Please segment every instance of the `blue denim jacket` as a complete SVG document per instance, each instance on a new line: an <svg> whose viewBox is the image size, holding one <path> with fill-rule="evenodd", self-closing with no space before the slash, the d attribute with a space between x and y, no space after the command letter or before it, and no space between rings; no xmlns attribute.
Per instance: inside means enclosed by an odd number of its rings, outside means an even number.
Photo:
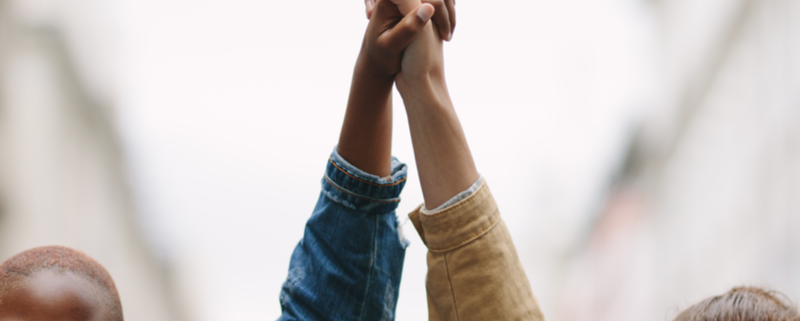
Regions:
<svg viewBox="0 0 800 321"><path fill-rule="evenodd" d="M397 218L395 213L407 174L407 167L396 159L392 160L392 175L385 179L363 172L340 157L334 147L322 183L322 189L315 208L306 225L303 239L297 244L291 259L288 276L282 288L280 301L283 312L279 320L395 320L395 312L407 241L399 235Z"/></svg>

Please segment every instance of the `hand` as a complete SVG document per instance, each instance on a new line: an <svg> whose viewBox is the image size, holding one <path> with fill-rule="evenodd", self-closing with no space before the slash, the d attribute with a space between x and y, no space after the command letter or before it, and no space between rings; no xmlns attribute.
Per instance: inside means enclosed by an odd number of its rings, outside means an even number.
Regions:
<svg viewBox="0 0 800 321"><path fill-rule="evenodd" d="M362 48L355 66L346 112L339 139L338 151L341 156L353 165L368 173L383 177L391 175L392 107L391 95L394 77L400 70L401 57L404 49L417 37L432 15L435 9L430 5L423 5L404 17L395 4L388 0L378 0L366 31Z"/></svg>
<svg viewBox="0 0 800 321"><path fill-rule="evenodd" d="M427 86L431 89L446 91L444 75L443 42L438 33L434 24L427 24L420 35L407 47L403 54L401 65L401 72L395 76L395 80L398 90L401 94L408 93L423 86Z"/></svg>
<svg viewBox="0 0 800 321"><path fill-rule="evenodd" d="M376 73L376 76L392 79L401 69L401 58L405 49L419 34L425 27L435 11L434 7L430 4L423 4L410 11L404 16L399 9L391 0L377 0L370 18L370 22L365 35L362 51L359 57L359 64L369 70Z"/></svg>
<svg viewBox="0 0 800 321"><path fill-rule="evenodd" d="M395 76L395 82L398 90L402 96L408 118L414 153L426 208L436 208L454 196L463 191L476 182L479 177L464 134L448 92L444 76L443 45L435 24L429 22L422 32L404 51L401 66L401 72Z"/></svg>
<svg viewBox="0 0 800 321"><path fill-rule="evenodd" d="M439 28L439 33L441 38L450 41L454 32L456 24L455 0L421 0L421 3L425 4L429 4L433 6L435 10L432 20ZM420 5L420 0L391 0L400 6L400 10L403 15L408 15L404 10L412 11L410 10ZM366 12L367 18L370 19L375 7L375 0L365 0ZM415 2L415 4L406 5L403 3L408 3L410 2Z"/></svg>

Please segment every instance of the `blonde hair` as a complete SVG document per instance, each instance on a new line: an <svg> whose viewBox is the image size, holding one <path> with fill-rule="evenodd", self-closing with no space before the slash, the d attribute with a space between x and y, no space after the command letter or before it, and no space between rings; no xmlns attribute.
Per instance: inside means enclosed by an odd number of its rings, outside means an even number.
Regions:
<svg viewBox="0 0 800 321"><path fill-rule="evenodd" d="M790 303L779 294L755 287L737 287L724 294L706 299L690 307L679 314L675 321L800 321L800 315L796 307Z"/></svg>

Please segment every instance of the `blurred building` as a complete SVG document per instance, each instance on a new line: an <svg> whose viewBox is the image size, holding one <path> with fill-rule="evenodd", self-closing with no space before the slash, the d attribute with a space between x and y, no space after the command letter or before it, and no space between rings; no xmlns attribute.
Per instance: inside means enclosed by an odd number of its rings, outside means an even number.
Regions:
<svg viewBox="0 0 800 321"><path fill-rule="evenodd" d="M610 86L589 95L580 81L589 74L607 83L616 65L605 60L620 53L566 46L587 59L570 62L553 73L570 75L561 83L545 77L552 88L537 88L532 95L574 96L586 99L538 100L554 109L575 109L554 120L546 113L517 116L531 107L531 87L489 94L491 104L515 91L522 93L502 103L515 106L494 121L495 127L519 127L507 136L542 136L542 140L511 140L499 145L493 133L485 144L503 147L492 151L509 170L492 181L499 198L519 188L517 226L527 224L529 235L517 235L519 250L548 320L671 320L682 308L743 283L782 291L797 303L800 293L800 197L800 0L584 0L559 2L558 17L548 24L533 13L516 9L512 20L502 10L462 4L462 11L485 14L470 35L452 45L486 45L487 41L519 56L505 56L508 62L558 45L558 39L587 37L598 47L614 45L614 28L599 28L623 15L586 22L598 7L647 3L655 31L658 98L643 114L616 172L612 173L595 215L583 209L595 195L594 178L572 165L561 172L574 180L552 174L554 186L541 189L559 191L559 183L592 185L577 192L545 194L538 209L527 180L518 186L518 166L509 166L508 146L555 145L520 158L519 166L562 150L587 150L585 136L567 140L561 131L532 131L528 127L548 127L529 119L557 123L551 127L574 131L575 117L600 118L607 110L597 108ZM180 198L157 214L173 214L172 227L191 219L198 236L187 242L200 251L203 264L178 263L169 267L153 254L138 221L125 173L125 159L115 122L116 104L113 6L123 2L138 10L136 26L151 26L140 35L138 56L153 56L139 62L149 67L138 82L155 85L149 112L160 114L171 104L173 117L159 118L164 128L148 133L161 140L188 111L201 110L207 119L193 119L165 149L190 141L205 148L235 145L243 150L291 127L278 124L301 117L299 113L276 117L264 107L294 101L309 79L291 67L284 75L264 61L314 60L320 44L304 41L302 48L290 32L270 32L293 21L294 16L263 18L276 4L237 3L234 10L221 0L194 7L185 1L144 2L103 0L0 0L0 260L37 245L60 244L84 250L108 268L120 289L127 320L226 319L246 319L277 312L277 296L285 271L291 247L268 246L292 234L269 233L301 226L304 216L276 215L270 200L300 195L287 207L305 201L302 187L279 187L283 194L260 185L262 180L286 181L290 177L263 175L253 169L230 170L244 158L252 157L260 168L285 166L269 152L297 147L271 144L259 154L237 151L201 166L185 166L209 155L190 151L168 164L163 171L175 175L145 186L150 190L171 179L176 191L195 184L198 189L162 197ZM478 32L492 16L502 17L505 27L531 28L510 37ZM524 73L527 78L555 64L544 56ZM559 157L600 162L594 153L561 153ZM209 266L216 262L223 273L191 273L191 267ZM212 126L247 129L223 135L216 127L209 136L197 135ZM229 114L232 102L266 110L257 118L242 106ZM222 285L211 290L190 286L209 279ZM315 14L341 21L330 7ZM327 36L327 47L339 46L342 38ZM423 291L424 263L420 258L419 291ZM259 51L252 40L264 36L268 39ZM294 176L314 162L283 172ZM194 77L204 80L161 90ZM478 65L470 58L462 63L463 71ZM410 156L410 142L401 145L396 147ZM525 47L522 36L542 47ZM357 29L354 46L361 41L362 24ZM596 69L597 75L567 70ZM227 217L218 221L219 212L238 212ZM271 74L269 80L242 76ZM482 69L503 70L488 62ZM283 7L282 12L295 12L301 8ZM509 223L514 211L503 209ZM543 2L526 8L549 8ZM331 123L332 113L318 124ZM503 206L515 207L511 196ZM316 171L308 181L318 184ZM527 120L509 124L510 117ZM557 238L549 244L536 239ZM319 185L310 185L312 198ZM204 234L213 227L216 237ZM281 52L279 45L295 48Z"/></svg>
<svg viewBox="0 0 800 321"><path fill-rule="evenodd" d="M86 86L89 75L75 67L81 50L91 49L83 38L70 38L70 30L76 22L83 28L108 28L91 23L91 17L65 17L63 7L90 13L99 6L91 1L19 1L0 1L0 261L29 248L56 244L76 248L94 257L110 271L120 292L126 320L180 320L172 294L167 269L152 253L139 230L123 167L123 159L114 124L112 103L107 92Z"/></svg>
<svg viewBox="0 0 800 321"><path fill-rule="evenodd" d="M559 320L671 320L683 309L709 296L720 294L738 285L752 285L780 291L797 303L800 298L800 173L800 2L793 0L726 0L722 1L652 0L659 33L660 102L647 113L633 138L625 161L611 182L605 204L589 229L587 238L578 242L563 271L566 276L559 301L561 306L553 316Z"/></svg>

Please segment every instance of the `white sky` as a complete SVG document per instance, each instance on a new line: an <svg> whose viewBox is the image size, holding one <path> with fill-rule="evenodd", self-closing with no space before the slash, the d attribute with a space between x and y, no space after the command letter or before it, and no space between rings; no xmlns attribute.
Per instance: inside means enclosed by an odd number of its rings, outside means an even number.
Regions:
<svg viewBox="0 0 800 321"><path fill-rule="evenodd" d="M323 1L187 0L118 0L119 51L122 65L118 89L119 119L126 141L139 204L157 246L174 265L194 320L273 320L279 316L278 294L287 272L289 258L317 198L326 159L337 140L355 60L367 22L362 0ZM445 45L446 71L451 94L481 172L489 181L546 314L553 303L541 263L543 255L565 249L591 213L606 179L615 165L638 110L649 105L653 78L651 21L639 0L513 0L489 5L458 0L458 26L452 43ZM408 249L397 315L397 320L425 320L427 313L424 287L425 249L409 223L404 228L413 245ZM396 93L394 154L410 166L410 176L398 213L401 219L422 201L402 101Z"/></svg>

